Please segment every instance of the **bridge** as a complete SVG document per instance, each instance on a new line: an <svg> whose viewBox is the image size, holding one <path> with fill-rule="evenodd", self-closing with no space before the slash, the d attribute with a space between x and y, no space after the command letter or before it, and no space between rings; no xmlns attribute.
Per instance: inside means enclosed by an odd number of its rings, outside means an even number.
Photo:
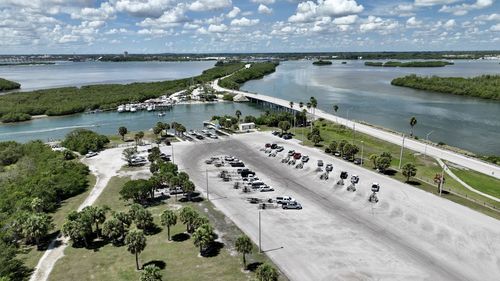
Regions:
<svg viewBox="0 0 500 281"><path fill-rule="evenodd" d="M359 132L364 133L388 142L398 145L404 145L405 148L440 159L448 161L478 172L500 179L500 166L495 165L484 161L445 149L413 139L407 138L402 134L398 134L377 128L328 113L319 109L314 109L314 118L322 118L329 121L344 125ZM295 100L292 108L289 101L278 98L260 94L223 88L218 85L218 79L211 84L216 91L223 91L238 95L239 94L246 96L250 101L259 103L275 108L280 107L289 110L302 111L297 102Z"/></svg>

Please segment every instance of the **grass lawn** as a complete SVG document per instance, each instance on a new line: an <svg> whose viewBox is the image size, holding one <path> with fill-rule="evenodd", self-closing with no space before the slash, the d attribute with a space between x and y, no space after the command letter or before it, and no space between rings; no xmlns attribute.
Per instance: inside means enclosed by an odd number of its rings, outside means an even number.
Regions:
<svg viewBox="0 0 500 281"><path fill-rule="evenodd" d="M399 146L359 132L354 132L350 128L324 120L322 121L318 120L314 123L320 130L323 141L316 147L324 150L334 139L338 144L341 140L345 140L358 146L360 151L355 157L361 157L361 148L363 147L364 168L374 169L373 163L369 160L369 156L373 154L379 155L384 152L390 152L392 156L391 168L394 172L390 176L405 183L406 179L398 170L401 147ZM435 175L441 173L442 169L434 158L425 156L412 150L405 149L403 152L402 165L409 163L415 164L417 168L417 177L410 179L410 184L416 187L433 193L437 193L437 187L432 184ZM454 180L450 177L446 177L445 189L450 189L473 199L483 202L500 209L500 203L470 191ZM481 205L448 193L445 197L453 201L489 215L496 218L500 219L500 213L491 210ZM295 138L301 140L303 145L314 147L313 143L306 138L307 134L311 128L300 127L302 128L293 128L289 131L295 134ZM483 189L482 191L490 193L496 183L489 181L490 189ZM265 126L260 126L261 130L280 130L277 128L272 128ZM477 176L484 176L483 181L488 181L490 177L477 173ZM474 178L469 178L473 183L478 181ZM497 184L497 192L500 188L500 185ZM466 175L472 171L464 171ZM468 183L474 186L475 184Z"/></svg>
<svg viewBox="0 0 500 281"><path fill-rule="evenodd" d="M253 280L255 276L252 272L242 272L241 256L233 250L234 240L242 233L233 223L228 221L223 214L214 209L211 203L204 201L197 203L184 203L176 202L174 197L167 200L168 202L147 208L154 216L155 223L159 225L160 220L159 216L166 208L176 208L187 204L191 204L208 217L218 232L224 244L217 255L210 257L200 257L198 248L193 245L193 240L184 234L185 226L179 223L171 228L171 234L174 238L177 233L177 241L168 242L166 228L158 233L147 236L147 247L139 256L141 264L153 263L161 267L164 280ZM77 248L69 247L65 250L65 256L56 264L49 280L139 280L140 272L135 269L135 257L128 252L126 246L116 247L110 243L94 249ZM130 205L119 199L118 193L128 178L113 177L94 205L108 205L112 210L119 211L128 210ZM253 254L247 257L248 263L262 262L268 260L265 256L258 253L256 247Z"/></svg>
<svg viewBox="0 0 500 281"><path fill-rule="evenodd" d="M71 211L77 209L79 205L83 202L88 195L95 184L96 180L95 176L93 174L89 174L88 178L89 186L85 192L75 196L67 199L61 202L61 206L53 213L51 214L53 219L54 227L50 236L51 237L57 236L67 214ZM18 258L23 261L25 265L29 268L34 268L43 254L47 245L41 248L41 250L37 250L36 246L27 246L23 245L25 246L21 246L20 253L18 254Z"/></svg>
<svg viewBox="0 0 500 281"><path fill-rule="evenodd" d="M474 188L490 195L500 198L500 180L483 174L475 171L451 167L452 172L456 175L462 180Z"/></svg>

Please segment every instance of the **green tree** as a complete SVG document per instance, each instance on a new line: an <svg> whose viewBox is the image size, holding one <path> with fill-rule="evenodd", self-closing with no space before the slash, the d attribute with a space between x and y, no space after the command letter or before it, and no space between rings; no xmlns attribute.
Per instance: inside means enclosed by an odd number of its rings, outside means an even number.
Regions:
<svg viewBox="0 0 500 281"><path fill-rule="evenodd" d="M38 213L43 212L44 208L44 204L43 200L37 197L35 197L31 202L30 206L32 211L36 213Z"/></svg>
<svg viewBox="0 0 500 281"><path fill-rule="evenodd" d="M181 187L184 193L188 193L187 194L188 201L191 201L191 196L195 189L195 185L192 181L188 180L185 180L181 182Z"/></svg>
<svg viewBox="0 0 500 281"><path fill-rule="evenodd" d="M377 166L377 161L379 156L375 154L371 154L369 157L369 158L372 162L374 167L376 168Z"/></svg>
<svg viewBox="0 0 500 281"><path fill-rule="evenodd" d="M416 166L412 163L406 163L402 168L402 173L406 178L406 182L409 182L410 178L416 176L417 172L417 170Z"/></svg>
<svg viewBox="0 0 500 281"><path fill-rule="evenodd" d="M153 217L150 211L146 210L145 208L140 205L136 204L133 204L130 209L129 214L132 219L132 220L136 225L138 229L144 230L146 231L154 227L154 224Z"/></svg>
<svg viewBox="0 0 500 281"><path fill-rule="evenodd" d="M170 231L170 227L175 225L177 222L177 217L176 213L172 210L166 209L161 215L161 224L167 227L168 240L171 240Z"/></svg>
<svg viewBox="0 0 500 281"><path fill-rule="evenodd" d="M128 129L126 127L122 126L118 128L118 133L121 137L122 141L124 141L124 138L127 133L128 133Z"/></svg>
<svg viewBox="0 0 500 281"><path fill-rule="evenodd" d="M61 229L63 235L68 236L72 241L74 245L78 244L83 242L87 248L89 246L88 239L92 234L92 222L88 216L84 213L75 211L68 214L67 218Z"/></svg>
<svg viewBox="0 0 500 281"><path fill-rule="evenodd" d="M238 252L242 254L242 256L244 268L246 268L246 254L250 254L251 253L253 249L253 245L252 242L249 237L245 235L240 235L242 236L238 237L235 243L235 247Z"/></svg>
<svg viewBox="0 0 500 281"><path fill-rule="evenodd" d="M127 233L128 228L118 219L116 218L112 218L104 222L102 229L102 233L104 237L105 237L115 245L120 245L125 237Z"/></svg>
<svg viewBox="0 0 500 281"><path fill-rule="evenodd" d="M239 110L236 110L235 114L237 118L237 119L239 123L240 118L242 114L243 113Z"/></svg>
<svg viewBox="0 0 500 281"><path fill-rule="evenodd" d="M384 172L389 168L391 164L391 160L389 157L383 156L379 156L377 159L376 167L380 172Z"/></svg>
<svg viewBox="0 0 500 281"><path fill-rule="evenodd" d="M154 265L146 265L141 273L140 280L141 281L162 281L162 275L159 267L158 267Z"/></svg>
<svg viewBox="0 0 500 281"><path fill-rule="evenodd" d="M201 215L190 206L186 206L180 209L179 218L182 223L186 225L186 230L188 233L192 233L194 231L193 226L195 222L198 218Z"/></svg>
<svg viewBox="0 0 500 281"><path fill-rule="evenodd" d="M417 121L416 117L412 116L414 117L411 117L410 122L411 129L410 136L413 136L414 131L414 127L417 123Z"/></svg>
<svg viewBox="0 0 500 281"><path fill-rule="evenodd" d="M330 146L328 146L332 153L336 152L337 150L337 145L338 145L336 141L332 141L329 145Z"/></svg>
<svg viewBox="0 0 500 281"><path fill-rule="evenodd" d="M137 180L131 180L125 183L119 193L123 200L133 200L134 203L145 203L153 188L153 185L151 181L143 179Z"/></svg>
<svg viewBox="0 0 500 281"><path fill-rule="evenodd" d="M146 245L146 238L144 235L143 231L139 230L131 230L126 236L125 241L126 246L127 244L127 249L130 253L135 255L136 267L137 271L138 270L140 269L139 264L138 255L145 249Z"/></svg>
<svg viewBox="0 0 500 281"><path fill-rule="evenodd" d="M213 228L210 224L204 224L202 225L196 229L192 236L194 245L198 247L199 247L200 253L200 254L204 252L202 251L207 248L215 239L216 235Z"/></svg>
<svg viewBox="0 0 500 281"><path fill-rule="evenodd" d="M137 132L134 136L134 137L136 144L137 145L141 143L142 143L142 139L143 139L145 134L144 133L143 131L141 131Z"/></svg>
<svg viewBox="0 0 500 281"><path fill-rule="evenodd" d="M314 144L316 147L322 140L322 139L320 135L316 134L314 134L311 139L311 140Z"/></svg>
<svg viewBox="0 0 500 281"><path fill-rule="evenodd" d="M290 130L291 126L290 122L286 121L281 121L278 123L278 127L283 131L281 132L288 132L286 131Z"/></svg>
<svg viewBox="0 0 500 281"><path fill-rule="evenodd" d="M22 224L22 233L26 238L27 242L30 243L34 242L38 247L40 244L40 239L46 236L48 232L52 227L52 220L47 214L43 213L36 213L30 214Z"/></svg>
<svg viewBox="0 0 500 281"><path fill-rule="evenodd" d="M137 152L137 150L134 146L133 148L131 147L132 148L127 148L123 150L122 154L124 158L125 162L126 160L129 166L130 164L131 166L132 160Z"/></svg>
<svg viewBox="0 0 500 281"><path fill-rule="evenodd" d="M100 237L100 230L99 225L105 222L106 218L106 214L109 210L109 207L105 206L101 207L95 206L87 206L82 210L89 219L95 226L97 237Z"/></svg>
<svg viewBox="0 0 500 281"><path fill-rule="evenodd" d="M264 263L257 268L256 273L257 279L260 281L277 281L279 276L278 272L274 267L267 263Z"/></svg>

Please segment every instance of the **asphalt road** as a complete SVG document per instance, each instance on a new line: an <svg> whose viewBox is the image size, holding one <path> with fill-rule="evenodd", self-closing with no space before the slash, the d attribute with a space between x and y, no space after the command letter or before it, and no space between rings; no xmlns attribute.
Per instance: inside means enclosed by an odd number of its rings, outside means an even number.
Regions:
<svg viewBox="0 0 500 281"><path fill-rule="evenodd" d="M262 211L262 248L291 280L493 280L500 276L500 222L464 207L373 172L325 155L319 151L281 140L269 134L258 133L232 137L222 141L186 144L176 144L176 163L192 177L198 189L206 193L206 168L211 201L240 227L254 242L258 243L258 207L245 201L249 197L258 197L264 199L281 195L291 195L304 206L303 210L266 209ZM217 176L219 169L202 162L209 157L223 154L234 155L245 162L266 183L275 188L276 192L247 194L232 188L233 182L222 182ZM308 155L312 158L302 171L280 163L282 157L270 158L258 149L264 142L283 142L286 151L292 148ZM346 191L346 186L335 185L341 169L359 175L362 180L354 193ZM314 170L318 158L335 165L329 181L319 180L318 174ZM373 181L381 183L380 202L374 205L367 201Z"/></svg>

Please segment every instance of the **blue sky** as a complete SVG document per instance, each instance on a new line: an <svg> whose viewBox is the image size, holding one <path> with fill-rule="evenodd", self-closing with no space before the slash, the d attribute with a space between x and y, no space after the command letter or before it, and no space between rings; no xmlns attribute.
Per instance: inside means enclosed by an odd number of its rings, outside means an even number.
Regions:
<svg viewBox="0 0 500 281"><path fill-rule="evenodd" d="M0 54L53 53L139 53L154 53L173 52L177 53L248 52L368 51L481 50L500 50L500 4L495 0L321 0L308 1L286 0L194 0L187 1L168 0L0 0Z"/></svg>

